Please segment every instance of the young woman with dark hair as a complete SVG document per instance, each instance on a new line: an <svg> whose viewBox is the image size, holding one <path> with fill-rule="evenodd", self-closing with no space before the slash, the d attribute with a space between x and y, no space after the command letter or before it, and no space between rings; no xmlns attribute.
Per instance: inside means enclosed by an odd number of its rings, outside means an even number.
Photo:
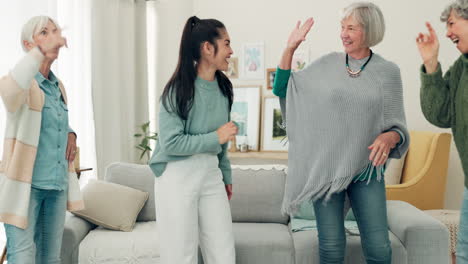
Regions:
<svg viewBox="0 0 468 264"><path fill-rule="evenodd" d="M159 119L159 138L155 151L149 164L156 177L155 182L155 197L158 234L161 238L160 255L163 264L196 264L199 241L205 264L235 264L235 258L232 222L228 200L232 195L231 167L227 155L227 142L237 134L237 126L229 119L233 96L232 84L222 72L228 69L228 59L233 52L230 46L230 39L225 27L221 22L213 19L200 19L194 16L187 20L181 40L178 64L174 73L165 87L161 100Z"/></svg>

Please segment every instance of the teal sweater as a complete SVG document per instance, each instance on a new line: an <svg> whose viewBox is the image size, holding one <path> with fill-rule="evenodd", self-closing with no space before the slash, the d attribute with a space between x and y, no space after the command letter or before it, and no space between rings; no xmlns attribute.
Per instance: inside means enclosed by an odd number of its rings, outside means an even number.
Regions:
<svg viewBox="0 0 468 264"><path fill-rule="evenodd" d="M468 94L468 54L464 54L459 57L446 73L442 77L442 70L439 63L436 72L429 74L426 73L424 65L421 68L421 88L420 92L422 112L428 121L436 126L444 128L452 128L455 144L460 156L465 176L465 187L468 188Z"/></svg>
<svg viewBox="0 0 468 264"><path fill-rule="evenodd" d="M223 180L225 184L231 184L231 169L229 160L227 156L227 144L220 145L216 130L221 126L230 120L229 104L228 99L222 93L218 85L217 81L207 81L200 78L195 79L195 91L193 105L189 113L187 120L182 120L173 109L166 109L161 101L160 105L159 120L159 138L153 156L149 162L149 166L157 177L161 176L165 170L167 163L173 161L184 160L195 154L210 154L217 155L219 160L219 167L223 176ZM167 107L171 107L168 103Z"/></svg>

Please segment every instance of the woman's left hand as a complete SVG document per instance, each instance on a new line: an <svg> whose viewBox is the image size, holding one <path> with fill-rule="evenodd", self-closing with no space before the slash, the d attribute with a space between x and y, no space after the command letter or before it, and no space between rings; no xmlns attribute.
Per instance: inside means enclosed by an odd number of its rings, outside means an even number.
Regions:
<svg viewBox="0 0 468 264"><path fill-rule="evenodd" d="M77 147L76 144L76 137L75 133L68 133L68 141L66 151L66 158L69 162L73 162L75 158L76 154Z"/></svg>
<svg viewBox="0 0 468 264"><path fill-rule="evenodd" d="M232 184L228 184L226 185L225 186L226 191L228 198L228 200L231 200L233 192L232 194Z"/></svg>
<svg viewBox="0 0 468 264"><path fill-rule="evenodd" d="M368 147L371 151L369 158L370 161L373 161L374 166L384 165L387 160L390 152L396 145L400 141L400 137L398 133L394 131L391 131L380 134L374 141L373 144Z"/></svg>

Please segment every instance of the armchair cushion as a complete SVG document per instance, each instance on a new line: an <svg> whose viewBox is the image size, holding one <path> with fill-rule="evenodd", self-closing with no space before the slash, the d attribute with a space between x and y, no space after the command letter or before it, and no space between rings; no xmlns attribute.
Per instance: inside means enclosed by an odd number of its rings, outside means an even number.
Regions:
<svg viewBox="0 0 468 264"><path fill-rule="evenodd" d="M384 174L385 184L391 185L400 184L404 165L407 151L400 159L390 159L387 167Z"/></svg>
<svg viewBox="0 0 468 264"><path fill-rule="evenodd" d="M387 200L398 200L407 202L422 210L440 209L444 207L444 201L446 185L448 162L450 150L451 135L446 133L438 133L422 131L410 131L411 141L406 157L400 184L393 185L389 184L386 185Z"/></svg>

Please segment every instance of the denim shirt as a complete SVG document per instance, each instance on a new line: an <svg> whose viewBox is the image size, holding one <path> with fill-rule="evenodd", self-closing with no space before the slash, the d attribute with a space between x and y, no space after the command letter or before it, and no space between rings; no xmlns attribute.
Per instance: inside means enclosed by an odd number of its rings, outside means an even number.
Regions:
<svg viewBox="0 0 468 264"><path fill-rule="evenodd" d="M45 93L45 100L42 112L41 126L36 158L33 171L32 182L32 187L40 189L55 190L66 190L68 186L68 162L65 155L68 139L68 133L73 131L69 128L68 121L68 110L61 93L58 79L51 71L47 80L39 71L34 78L38 82L40 89Z"/></svg>

